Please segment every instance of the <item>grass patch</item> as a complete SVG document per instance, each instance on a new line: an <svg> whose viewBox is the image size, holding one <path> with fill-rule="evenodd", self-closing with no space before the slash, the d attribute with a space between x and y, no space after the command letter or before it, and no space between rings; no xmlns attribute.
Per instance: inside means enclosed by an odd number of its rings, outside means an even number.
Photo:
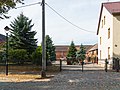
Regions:
<svg viewBox="0 0 120 90"><path fill-rule="evenodd" d="M28 75L30 74L25 75L27 74L23 75L15 74L10 74L7 76L3 74L0 74L0 82L22 82L35 81L50 81L50 77L48 78L49 77L42 79L40 75L30 75L32 74Z"/></svg>
<svg viewBox="0 0 120 90"><path fill-rule="evenodd" d="M41 68L43 68L41 66L29 65L17 66L19 65L12 65L14 66L9 66L9 68L8 72L9 72L8 76L5 75L5 66L0 66L0 81L7 82L17 82L32 81L37 81L35 80L42 81L48 81L51 79L49 78L55 77L53 76L59 73L59 66L51 65L53 66L47 66L47 70L46 73L47 77L45 78L41 78L41 74L40 76L41 72Z"/></svg>
<svg viewBox="0 0 120 90"><path fill-rule="evenodd" d="M42 67L41 66L31 65L21 65L23 66L17 65L9 65L8 68L9 72L12 73L25 73L23 72L31 74L30 73L40 72L42 69ZM57 72L55 73L59 72L59 66L51 65L53 66L47 66L47 71L46 72L50 73L50 72L52 73L55 72L53 73ZM5 68L7 67L3 66L0 66L0 73L5 72Z"/></svg>

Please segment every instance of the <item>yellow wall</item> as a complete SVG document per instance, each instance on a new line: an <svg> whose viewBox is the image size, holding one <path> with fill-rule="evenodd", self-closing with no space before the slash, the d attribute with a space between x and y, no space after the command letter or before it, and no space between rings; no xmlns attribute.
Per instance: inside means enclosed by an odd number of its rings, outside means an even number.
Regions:
<svg viewBox="0 0 120 90"><path fill-rule="evenodd" d="M114 15L113 20L113 31L114 29L113 34L113 57L119 57L120 59L120 15Z"/></svg>

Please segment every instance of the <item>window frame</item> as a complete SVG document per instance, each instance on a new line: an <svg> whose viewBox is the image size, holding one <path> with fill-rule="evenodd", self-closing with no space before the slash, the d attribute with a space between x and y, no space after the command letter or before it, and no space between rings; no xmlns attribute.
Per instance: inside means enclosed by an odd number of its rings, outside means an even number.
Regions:
<svg viewBox="0 0 120 90"><path fill-rule="evenodd" d="M103 27L103 19L102 21L102 29Z"/></svg>
<svg viewBox="0 0 120 90"><path fill-rule="evenodd" d="M106 23L106 17L104 15L104 26Z"/></svg>
<svg viewBox="0 0 120 90"><path fill-rule="evenodd" d="M110 28L108 28L108 40L110 37Z"/></svg>
<svg viewBox="0 0 120 90"><path fill-rule="evenodd" d="M110 47L108 47L108 59L110 59Z"/></svg>
<svg viewBox="0 0 120 90"><path fill-rule="evenodd" d="M100 46L102 42L102 37L100 37Z"/></svg>
<svg viewBox="0 0 120 90"><path fill-rule="evenodd" d="M101 55L101 49L100 52L100 60L101 58L102 53Z"/></svg>

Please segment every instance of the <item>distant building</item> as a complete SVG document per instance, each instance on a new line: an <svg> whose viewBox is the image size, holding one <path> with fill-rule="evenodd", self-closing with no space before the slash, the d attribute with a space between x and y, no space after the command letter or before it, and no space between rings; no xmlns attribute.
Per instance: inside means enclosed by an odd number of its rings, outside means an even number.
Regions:
<svg viewBox="0 0 120 90"><path fill-rule="evenodd" d="M0 43L6 42L5 41L5 36L1 34L0 35Z"/></svg>
<svg viewBox="0 0 120 90"><path fill-rule="evenodd" d="M98 65L98 44L96 44L92 46L86 53L86 61L88 62L97 63Z"/></svg>
<svg viewBox="0 0 120 90"><path fill-rule="evenodd" d="M55 48L56 54L56 60L60 60L60 58L62 58L66 59L69 48L69 45L57 45L55 46L56 50ZM84 46L86 51L92 47L92 45L82 45ZM78 51L80 49L80 45L77 45L75 46Z"/></svg>
<svg viewBox="0 0 120 90"><path fill-rule="evenodd" d="M100 14L98 26L97 32L98 38L98 63L102 65L103 64L104 66L105 60L107 58L109 63L109 67L112 68L113 64L113 57L115 57L116 59L116 57L120 58L120 2L108 2L106 3L102 3Z"/></svg>
<svg viewBox="0 0 120 90"><path fill-rule="evenodd" d="M5 43L5 36L1 34L0 35L0 51L3 51L3 46Z"/></svg>

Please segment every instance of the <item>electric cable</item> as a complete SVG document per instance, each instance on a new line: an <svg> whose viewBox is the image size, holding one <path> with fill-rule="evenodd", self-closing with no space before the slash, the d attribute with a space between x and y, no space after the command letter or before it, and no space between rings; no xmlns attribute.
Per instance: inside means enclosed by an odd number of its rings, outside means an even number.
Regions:
<svg viewBox="0 0 120 90"><path fill-rule="evenodd" d="M35 3L27 5L16 7L14 8L17 9L25 7L32 6L38 4L42 4L42 2L39 2Z"/></svg>
<svg viewBox="0 0 120 90"><path fill-rule="evenodd" d="M97 32L90 31L86 29L84 29L78 26L67 19L62 15L57 12L56 10L46 3L45 3L48 7L58 15L63 19L75 27L83 31L89 32L91 33L95 33ZM14 8L17 9L25 7L32 6L38 4L42 5L42 2L39 2L31 4L18 7Z"/></svg>
<svg viewBox="0 0 120 90"><path fill-rule="evenodd" d="M95 32L84 29L74 24L70 21L60 14L54 9L49 5L46 3L47 6L58 15L63 19L72 25L76 27L81 30L92 33L96 33Z"/></svg>

